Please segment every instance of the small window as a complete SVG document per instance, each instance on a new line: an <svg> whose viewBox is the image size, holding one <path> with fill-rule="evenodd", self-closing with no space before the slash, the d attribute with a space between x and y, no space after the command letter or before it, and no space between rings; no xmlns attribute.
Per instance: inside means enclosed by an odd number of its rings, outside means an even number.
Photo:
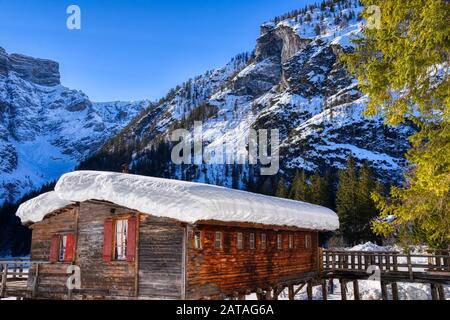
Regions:
<svg viewBox="0 0 450 320"><path fill-rule="evenodd" d="M267 235L264 233L262 233L261 236L261 249L265 250L267 247Z"/></svg>
<svg viewBox="0 0 450 320"><path fill-rule="evenodd" d="M311 237L310 235L306 235L305 238L305 247L306 249L310 249L311 247Z"/></svg>
<svg viewBox="0 0 450 320"><path fill-rule="evenodd" d="M277 249L280 250L283 248L283 241L282 234L278 234L277 237Z"/></svg>
<svg viewBox="0 0 450 320"><path fill-rule="evenodd" d="M241 232L237 233L237 249L243 249L243 233L239 233Z"/></svg>
<svg viewBox="0 0 450 320"><path fill-rule="evenodd" d="M289 249L293 249L294 247L294 238L293 234L289 234Z"/></svg>
<svg viewBox="0 0 450 320"><path fill-rule="evenodd" d="M202 248L201 237L201 231L200 233L199 231L194 233L194 248L196 249L200 249Z"/></svg>
<svg viewBox="0 0 450 320"><path fill-rule="evenodd" d="M255 249L255 235L254 233L250 233L249 238L249 245L250 249Z"/></svg>
<svg viewBox="0 0 450 320"><path fill-rule="evenodd" d="M221 249L222 247L222 232L215 232L215 249Z"/></svg>
<svg viewBox="0 0 450 320"><path fill-rule="evenodd" d="M63 261L65 260L67 244L67 235L62 235L61 237L60 235L59 256L59 261Z"/></svg>
<svg viewBox="0 0 450 320"><path fill-rule="evenodd" d="M127 258L126 254L127 246L128 221L129 220L117 220L115 224L115 246L114 251L116 260L126 260Z"/></svg>

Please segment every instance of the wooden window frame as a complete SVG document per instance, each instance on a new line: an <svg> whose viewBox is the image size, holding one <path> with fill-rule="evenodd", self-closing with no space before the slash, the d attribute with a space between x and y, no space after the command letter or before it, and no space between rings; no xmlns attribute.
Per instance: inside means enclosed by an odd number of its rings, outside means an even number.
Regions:
<svg viewBox="0 0 450 320"><path fill-rule="evenodd" d="M309 234L305 235L305 249L311 250L312 248L312 239L311 235L307 235Z"/></svg>
<svg viewBox="0 0 450 320"><path fill-rule="evenodd" d="M260 246L262 250L266 250L267 248L267 234L265 233L261 233L261 246Z"/></svg>
<svg viewBox="0 0 450 320"><path fill-rule="evenodd" d="M244 248L244 236L242 232L237 232L236 239L236 248L239 250L243 250Z"/></svg>
<svg viewBox="0 0 450 320"><path fill-rule="evenodd" d="M283 234L281 233L277 233L277 250L283 250Z"/></svg>
<svg viewBox="0 0 450 320"><path fill-rule="evenodd" d="M59 238L58 255L58 262L65 262L65 259L67 247L67 242L68 234L58 234ZM65 244L64 242L65 239Z"/></svg>
<svg viewBox="0 0 450 320"><path fill-rule="evenodd" d="M294 249L295 245L294 242L295 238L294 240L294 233L293 235L292 233L288 235L288 245L289 249Z"/></svg>
<svg viewBox="0 0 450 320"><path fill-rule="evenodd" d="M249 249L254 250L256 249L256 237L255 233L250 233L249 236Z"/></svg>
<svg viewBox="0 0 450 320"><path fill-rule="evenodd" d="M119 218L114 219L113 222L113 233L112 254L111 259L112 261L121 262L127 262L128 238L128 218L123 217L123 218L117 217ZM117 225L119 221L126 222L126 234L121 236L123 237L125 242L125 246L123 252L122 257L118 258L117 247Z"/></svg>
<svg viewBox="0 0 450 320"><path fill-rule="evenodd" d="M202 250L203 247L202 242L202 232L200 231L194 231L193 234L194 249L198 250ZM198 234L198 238L197 236ZM197 241L198 239L198 243Z"/></svg>
<svg viewBox="0 0 450 320"><path fill-rule="evenodd" d="M223 247L223 232L219 231L215 231L214 234L214 248L217 250L221 250ZM216 245L219 243L219 247ZM219 239L219 242L218 241Z"/></svg>

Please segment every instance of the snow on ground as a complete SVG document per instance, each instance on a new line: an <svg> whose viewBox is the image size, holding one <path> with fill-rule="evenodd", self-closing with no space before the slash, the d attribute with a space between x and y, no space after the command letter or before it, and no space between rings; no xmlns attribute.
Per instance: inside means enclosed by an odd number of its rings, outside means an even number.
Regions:
<svg viewBox="0 0 450 320"><path fill-rule="evenodd" d="M31 221L36 222L42 220L45 215L57 209L62 208L71 202L81 202L93 199L107 201L148 214L163 217L167 217L190 223L205 220L211 220L235 222L250 222L270 225L291 226L316 230L336 230L339 226L338 216L331 209L303 202L260 195L248 192L230 189L211 185L127 174L91 171L76 171L62 176L55 187L55 191L30 200L21 205L16 214L24 221Z"/></svg>

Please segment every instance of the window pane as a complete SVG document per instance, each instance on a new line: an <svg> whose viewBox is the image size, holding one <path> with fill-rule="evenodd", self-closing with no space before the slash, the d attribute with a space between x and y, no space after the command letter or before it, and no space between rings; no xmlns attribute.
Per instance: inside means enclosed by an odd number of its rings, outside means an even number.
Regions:
<svg viewBox="0 0 450 320"><path fill-rule="evenodd" d="M237 233L237 248L239 249L243 249L243 234L241 233Z"/></svg>
<svg viewBox="0 0 450 320"><path fill-rule="evenodd" d="M277 236L277 247L278 249L282 249L282 236L283 235L279 234Z"/></svg>
<svg viewBox="0 0 450 320"><path fill-rule="evenodd" d="M126 259L127 237L128 221L126 220L117 220L116 223L116 228L115 255L117 260L124 260Z"/></svg>
<svg viewBox="0 0 450 320"><path fill-rule="evenodd" d="M201 249L201 232L195 232L194 237L194 247L197 249Z"/></svg>
<svg viewBox="0 0 450 320"><path fill-rule="evenodd" d="M293 235L291 234L289 234L289 248L292 249L294 247L293 242Z"/></svg>
<svg viewBox="0 0 450 320"><path fill-rule="evenodd" d="M67 236L65 235L63 236L61 236L60 239L61 239L60 244L59 261L64 261L66 249L67 241Z"/></svg>
<svg viewBox="0 0 450 320"><path fill-rule="evenodd" d="M215 232L215 247L216 249L220 249L222 246L222 233L220 232Z"/></svg>
<svg viewBox="0 0 450 320"><path fill-rule="evenodd" d="M255 249L255 235L254 233L250 233L250 240L249 238L250 245L250 249Z"/></svg>
<svg viewBox="0 0 450 320"><path fill-rule="evenodd" d="M265 233L264 233L262 234L261 235L261 249L266 249L267 243L267 237Z"/></svg>
<svg viewBox="0 0 450 320"><path fill-rule="evenodd" d="M310 235L306 235L305 238L305 248L309 249L311 246L311 237Z"/></svg>

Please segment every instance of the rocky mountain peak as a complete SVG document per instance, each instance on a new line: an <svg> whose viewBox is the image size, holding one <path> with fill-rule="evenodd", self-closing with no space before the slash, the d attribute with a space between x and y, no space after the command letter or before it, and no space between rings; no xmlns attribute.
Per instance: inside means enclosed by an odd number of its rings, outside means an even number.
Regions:
<svg viewBox="0 0 450 320"><path fill-rule="evenodd" d="M0 75L6 76L10 72L14 72L21 79L43 86L56 86L60 84L60 79L59 64L56 62L51 60L35 58L20 54L8 54L5 49L0 47Z"/></svg>

